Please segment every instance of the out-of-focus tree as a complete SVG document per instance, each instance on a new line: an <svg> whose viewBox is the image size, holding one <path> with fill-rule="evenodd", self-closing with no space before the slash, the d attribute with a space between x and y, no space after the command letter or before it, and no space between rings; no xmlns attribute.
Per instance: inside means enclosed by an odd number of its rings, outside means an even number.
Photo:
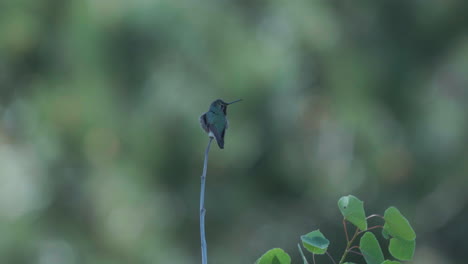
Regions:
<svg viewBox="0 0 468 264"><path fill-rule="evenodd" d="M301 260L295 243L300 235L320 227L331 241L345 241L341 233L333 234L340 224L334 200L351 192L363 199L371 212L395 204L410 220L419 236L414 263L465 263L462 256L468 234L462 226L468 218L467 180L468 165L468 15L468 2L460 1L303 1L170 1L162 0L110 1L2 0L0 9L0 263L195 263L199 261L198 196L204 149L208 140L198 123L198 118L215 98L245 100L229 112L230 124L224 151L214 148L210 154L206 199L207 216L206 221L210 260L214 263L252 263L268 248L280 247L292 253L293 262ZM329 247L330 252L344 248L339 242Z"/></svg>

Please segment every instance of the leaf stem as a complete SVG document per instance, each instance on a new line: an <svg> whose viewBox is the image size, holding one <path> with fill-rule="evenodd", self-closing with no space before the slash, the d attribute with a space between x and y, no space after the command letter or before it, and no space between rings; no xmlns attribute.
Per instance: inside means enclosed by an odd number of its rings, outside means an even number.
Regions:
<svg viewBox="0 0 468 264"><path fill-rule="evenodd" d="M200 226L201 244L202 264L207 264L207 246L205 234L205 218L206 210L204 206L205 190L206 174L207 170L208 156L209 150L213 139L214 138L210 137L205 153L203 171L201 178L200 204Z"/></svg>
<svg viewBox="0 0 468 264"><path fill-rule="evenodd" d="M378 228L383 228L383 226L381 225L377 225L375 226L369 227L369 228L363 231L360 231L359 234L372 230Z"/></svg>
<svg viewBox="0 0 468 264"><path fill-rule="evenodd" d="M344 217L343 219L343 224L344 230L346 237L347 243L349 243L349 238L348 234L346 221Z"/></svg>
<svg viewBox="0 0 468 264"><path fill-rule="evenodd" d="M304 264L309 264L302 250L302 248L301 248L299 243L297 244L299 249L299 250L304 262Z"/></svg>
<svg viewBox="0 0 468 264"><path fill-rule="evenodd" d="M355 245L356 246L352 246L352 247L347 250L350 251L355 248L359 249L359 246Z"/></svg>
<svg viewBox="0 0 468 264"><path fill-rule="evenodd" d="M340 258L339 264L345 263L344 262L344 261L346 257L349 252L349 250L352 244L358 235L359 233L359 228L356 228L356 230L353 236L350 241L348 241L346 248L343 254L341 260Z"/></svg>
<svg viewBox="0 0 468 264"><path fill-rule="evenodd" d="M333 258L327 250L326 253L330 259L331 259L334 264L336 264L335 260Z"/></svg>
<svg viewBox="0 0 468 264"><path fill-rule="evenodd" d="M351 253L352 253L363 256L363 254L359 252L351 250L348 251Z"/></svg>
<svg viewBox="0 0 468 264"><path fill-rule="evenodd" d="M367 220L374 217L378 217L383 219L385 218L381 215L377 214L371 214L373 215L368 215L370 216L366 217L366 221Z"/></svg>

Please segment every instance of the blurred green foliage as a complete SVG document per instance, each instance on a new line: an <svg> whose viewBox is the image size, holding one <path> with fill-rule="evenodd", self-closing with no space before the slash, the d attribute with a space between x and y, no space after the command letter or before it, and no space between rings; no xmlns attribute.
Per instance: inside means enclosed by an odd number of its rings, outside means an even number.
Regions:
<svg viewBox="0 0 468 264"><path fill-rule="evenodd" d="M366 216L364 212L364 203L356 197L352 195L340 197L338 202L338 206L343 216L343 229L346 239L346 245L338 262L328 251L330 242L318 229L300 237L303 247L312 254L312 263L316 264L315 256L320 255L327 254L331 262L340 264L345 263L351 263L345 261L350 253L361 255L367 264L379 264L393 262L390 260L385 260L382 250L382 248L372 230L378 229L382 230L381 234L384 239L388 240L392 236L388 244L388 250L393 258L409 261L413 259L416 242L416 235L408 220L394 207L390 207L385 210L384 216L377 214ZM273 264L291 264L290 256L281 249L276 248L268 251L258 259L256 263ZM368 220L375 217L380 218L381 223L368 228L367 224ZM298 248L303 260L304 264L308 263L307 259L298 243ZM354 225L354 232L348 233L348 222ZM359 245L355 244L359 237Z"/></svg>
<svg viewBox="0 0 468 264"><path fill-rule="evenodd" d="M230 128L227 132L225 150L212 147L207 178L206 221L209 259L214 263L251 263L269 248L280 247L293 254L292 261L301 260L293 240L318 225L331 241L344 241L336 220L339 216L334 203L338 197L352 193L365 200L370 212L392 204L407 213L419 237L413 263L465 263L464 249L468 247L466 228L462 228L468 218L467 177L468 171L468 1L323 1L193 1L2 0L0 6L0 263L196 263L200 261L198 218L199 183L207 137L198 125L198 118L215 98L245 100L229 110ZM331 253L339 251L344 245L338 243L329 247Z"/></svg>

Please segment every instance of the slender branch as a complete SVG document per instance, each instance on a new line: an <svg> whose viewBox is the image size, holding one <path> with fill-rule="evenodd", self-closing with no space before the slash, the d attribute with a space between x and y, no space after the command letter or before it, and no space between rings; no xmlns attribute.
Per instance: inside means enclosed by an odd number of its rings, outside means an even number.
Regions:
<svg viewBox="0 0 468 264"><path fill-rule="evenodd" d="M207 246L205 234L205 218L206 210L204 206L205 190L206 174L207 170L208 156L209 150L213 139L214 138L210 137L205 153L203 171L201 178L201 182L200 203L200 226L201 244L202 264L207 264Z"/></svg>
<svg viewBox="0 0 468 264"><path fill-rule="evenodd" d="M349 251L355 248L359 249L359 247L360 246L356 245L351 247L347 250Z"/></svg>
<svg viewBox="0 0 468 264"><path fill-rule="evenodd" d="M349 242L348 242L345 250L343 254L341 260L340 258L339 264L345 263L344 262L344 261L346 257L349 252L349 250L352 244L358 235L359 233L359 228L356 228L356 230L353 236Z"/></svg>
<svg viewBox="0 0 468 264"><path fill-rule="evenodd" d="M304 264L309 264L302 250L302 248L301 248L299 243L297 244L299 249L299 250L304 262Z"/></svg>
<svg viewBox="0 0 468 264"><path fill-rule="evenodd" d="M381 225L378 225L371 227L367 229L367 231L378 228L383 228L383 226Z"/></svg>
<svg viewBox="0 0 468 264"><path fill-rule="evenodd" d="M370 216L366 217L366 220L374 217L378 217L383 219L384 217L382 215L376 214L371 214L373 215L368 215Z"/></svg>
<svg viewBox="0 0 468 264"><path fill-rule="evenodd" d="M353 243L357 236L367 231L378 228L383 228L383 226L379 225L368 228L365 230L360 231L357 227L356 230L353 236L350 241L348 235L346 221L347 220L343 219L343 225L346 236L347 244L346 248L339 262L339 264L343 264L346 257L349 252L357 254L362 255L362 254L351 249L358 248L359 250L359 246L352 246ZM367 220L374 217L385 218L381 215L377 214L373 214L365 218Z"/></svg>
<svg viewBox="0 0 468 264"><path fill-rule="evenodd" d="M315 258L315 254L313 253L312 252L313 258L313 263L316 264Z"/></svg>
<svg viewBox="0 0 468 264"><path fill-rule="evenodd" d="M363 256L363 254L359 252L351 250L348 251L351 253L352 253Z"/></svg>
<svg viewBox="0 0 468 264"><path fill-rule="evenodd" d="M378 228L383 228L383 226L379 225L375 225L377 226L370 227L367 229L363 231L360 231L359 234L366 232L370 230L372 230Z"/></svg>
<svg viewBox="0 0 468 264"><path fill-rule="evenodd" d="M347 228L346 220L347 219L343 218L343 225L346 237L347 243L349 242L349 238Z"/></svg>
<svg viewBox="0 0 468 264"><path fill-rule="evenodd" d="M327 250L326 253L330 259L331 259L334 264L336 264L335 260L333 258Z"/></svg>

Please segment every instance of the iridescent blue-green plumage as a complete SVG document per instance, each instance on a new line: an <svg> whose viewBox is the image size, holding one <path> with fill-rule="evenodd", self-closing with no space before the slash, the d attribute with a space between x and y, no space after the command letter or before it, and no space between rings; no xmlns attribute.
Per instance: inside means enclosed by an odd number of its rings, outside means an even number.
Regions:
<svg viewBox="0 0 468 264"><path fill-rule="evenodd" d="M225 102L219 99L213 102L210 106L209 111L200 116L200 123L203 129L208 133L210 137L214 137L216 140L219 148L224 149L224 140L225 132L228 127L228 121L226 115L227 105L228 105L241 100L239 100L229 103Z"/></svg>

